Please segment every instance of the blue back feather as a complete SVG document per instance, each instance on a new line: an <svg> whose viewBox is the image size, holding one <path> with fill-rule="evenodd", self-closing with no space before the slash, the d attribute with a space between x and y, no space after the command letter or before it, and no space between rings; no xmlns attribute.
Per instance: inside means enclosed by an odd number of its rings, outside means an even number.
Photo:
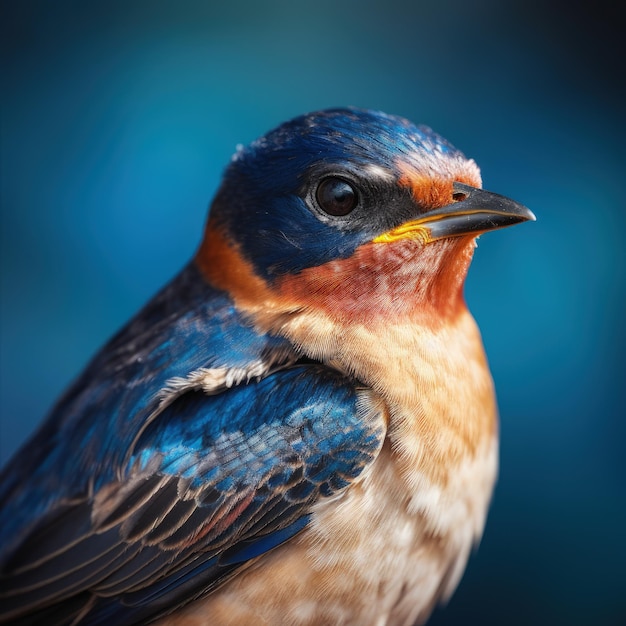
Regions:
<svg viewBox="0 0 626 626"><path fill-rule="evenodd" d="M244 321L229 297L206 283L195 266L190 264L103 348L56 406L37 434L14 457L20 461L8 464L0 477L0 526L3 535L2 550L5 555L52 503L87 491L90 481L97 488L114 478L140 428L159 403L159 392L170 378L185 376L201 367L244 367L254 360L267 358L272 352L291 349L285 340L259 334ZM23 490L23 484L29 484L29 490Z"/></svg>

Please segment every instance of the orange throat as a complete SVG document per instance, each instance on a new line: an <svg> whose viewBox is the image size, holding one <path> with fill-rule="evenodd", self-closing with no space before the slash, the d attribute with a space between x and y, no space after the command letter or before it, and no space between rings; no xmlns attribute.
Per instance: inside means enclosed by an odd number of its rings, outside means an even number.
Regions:
<svg viewBox="0 0 626 626"><path fill-rule="evenodd" d="M301 353L349 373L379 394L389 407L390 436L398 449L405 450L401 441L421 441L416 448L424 458L439 459L452 455L457 461L466 454L474 454L486 438L492 440L496 426L493 389L478 330L464 303L463 285L475 246L475 238L470 236L441 240L427 244L408 239L382 244L369 243L362 246L350 258L335 261L268 283L254 273L252 265L217 230L210 230L196 258L199 268L212 284L230 293L236 305L259 330L284 337ZM399 455L417 463L407 449ZM446 466L436 480L445 480ZM443 431L451 436L444 442L440 436Z"/></svg>
<svg viewBox="0 0 626 626"><path fill-rule="evenodd" d="M464 309L463 286L475 245L473 236L424 244L417 240L408 239L387 243L368 243L358 248L350 258L333 261L318 267L309 268L297 275L284 277L277 282L280 292L289 298L316 309L321 309L332 317L348 318L353 321L388 320L418 316L432 316L443 321L455 316Z"/></svg>
<svg viewBox="0 0 626 626"><path fill-rule="evenodd" d="M196 258L197 263L203 273L214 286L229 292L239 309L275 311L280 314L305 310L315 310L331 318L351 322L386 321L419 317L422 323L443 324L465 309L463 286L475 246L475 237L470 236L442 240L426 244L414 239L405 239L387 243L368 243L359 247L351 257L332 261L319 266L308 268L296 274L279 277L273 284L268 283L255 273L252 264L242 257L238 249L227 241L217 229L209 228Z"/></svg>

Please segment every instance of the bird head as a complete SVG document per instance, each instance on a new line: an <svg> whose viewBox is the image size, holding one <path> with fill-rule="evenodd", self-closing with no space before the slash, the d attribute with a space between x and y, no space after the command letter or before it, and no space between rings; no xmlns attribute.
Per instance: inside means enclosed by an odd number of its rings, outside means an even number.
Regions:
<svg viewBox="0 0 626 626"><path fill-rule="evenodd" d="M296 117L234 154L212 206L204 238L196 261L212 283L230 292L244 308L262 307L283 310L324 309L330 316L354 319L359 317L401 315L428 310L443 318L462 305L462 288L477 234L535 218L529 210L508 198L482 190L478 166L431 129L379 112L349 108L327 110Z"/></svg>

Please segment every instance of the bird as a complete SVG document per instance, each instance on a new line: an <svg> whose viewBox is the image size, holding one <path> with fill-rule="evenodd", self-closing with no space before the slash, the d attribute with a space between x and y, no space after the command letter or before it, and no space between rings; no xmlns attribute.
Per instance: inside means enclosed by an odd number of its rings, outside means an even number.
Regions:
<svg viewBox="0 0 626 626"><path fill-rule="evenodd" d="M457 587L472 549L482 535L498 468L498 414L493 383L479 331L464 301L464 283L479 234L536 219L528 207L482 188L479 166L429 127L377 111L349 107L322 110L295 117L234 153L212 202L201 242L189 263L95 355L28 442L13 456L0 475L0 623L22 624L295 625L330 624L412 625L425 622L437 604L447 600Z"/></svg>

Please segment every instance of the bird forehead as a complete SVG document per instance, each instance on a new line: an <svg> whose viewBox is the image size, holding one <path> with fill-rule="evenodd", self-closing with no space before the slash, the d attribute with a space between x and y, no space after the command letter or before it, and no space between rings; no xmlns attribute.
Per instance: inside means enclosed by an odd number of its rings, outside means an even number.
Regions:
<svg viewBox="0 0 626 626"><path fill-rule="evenodd" d="M482 186L480 171L475 162L462 156L458 156L445 159L437 159L421 158L417 160L402 158L396 160L395 167L398 173L397 181L400 186L409 189L416 203L425 209L441 207L452 202L453 182L461 182L477 188Z"/></svg>

